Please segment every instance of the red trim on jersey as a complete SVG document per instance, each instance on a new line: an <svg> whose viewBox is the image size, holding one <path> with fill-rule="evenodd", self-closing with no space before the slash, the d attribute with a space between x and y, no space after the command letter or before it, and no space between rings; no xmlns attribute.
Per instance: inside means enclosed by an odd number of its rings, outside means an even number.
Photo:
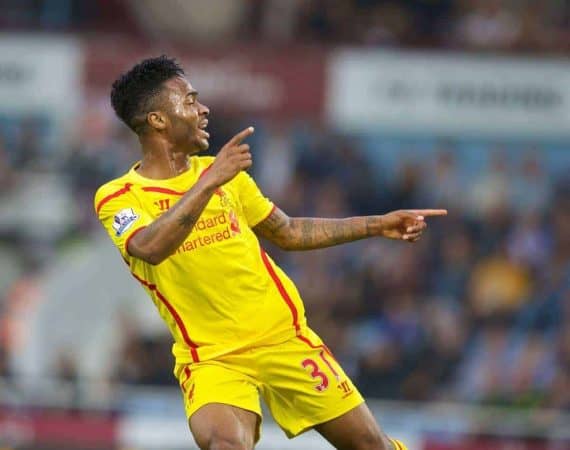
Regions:
<svg viewBox="0 0 570 450"><path fill-rule="evenodd" d="M322 349L330 356L336 361L336 359L330 350L325 344L317 345L313 344L307 337L300 335L296 336L302 341L312 348L315 349Z"/></svg>
<svg viewBox="0 0 570 450"><path fill-rule="evenodd" d="M135 235L141 231L146 228L146 226L142 226L137 229L126 239L124 247L126 253L130 255L130 254L128 251L128 245L130 241ZM127 262L127 263L129 266L131 265Z"/></svg>
<svg viewBox="0 0 570 450"><path fill-rule="evenodd" d="M262 223L265 220L270 217L273 212L277 209L276 205L273 205L272 209L269 212L265 217L258 222L258 224Z"/></svg>
<svg viewBox="0 0 570 450"><path fill-rule="evenodd" d="M98 204L96 208L96 209L97 215L101 209L103 205L114 198L116 198L128 192L133 184L131 183L126 183L123 188L120 189L113 193L108 195L101 200Z"/></svg>
<svg viewBox="0 0 570 450"><path fill-rule="evenodd" d="M184 367L184 372L185 376L184 381L181 382L181 387L183 392L186 393L185 383L187 382L191 375L191 371L187 366Z"/></svg>
<svg viewBox="0 0 570 450"><path fill-rule="evenodd" d="M185 194L185 192L177 191L167 188L160 187L154 186L147 186L142 188L143 191L150 192L157 192L166 194L177 195L181 196Z"/></svg>
<svg viewBox="0 0 570 450"><path fill-rule="evenodd" d="M209 171L213 164L214 163L212 163L203 170L200 174L198 178L199 179L200 179ZM223 190L222 192L221 188L217 188L214 192L215 194L220 196L223 195Z"/></svg>
<svg viewBox="0 0 570 450"><path fill-rule="evenodd" d="M209 165L204 169L203 170L200 174L198 178L199 179L203 177L212 166L214 164L212 163Z"/></svg>
<svg viewBox="0 0 570 450"><path fill-rule="evenodd" d="M300 330L300 326L298 322L298 312L293 302L275 271L270 262L264 250L260 246L261 257L266 268L274 282L279 292L284 300L288 306L291 312L293 319L293 326L298 333Z"/></svg>
<svg viewBox="0 0 570 450"><path fill-rule="evenodd" d="M149 290L154 291L159 299L166 307L175 320L176 323L182 334L183 338L185 342L190 348L191 355L194 362L199 362L199 357L197 351L198 346L191 340L188 334L183 322L178 313L171 304L162 294L157 288L156 284L152 284L145 280L140 278L135 274L131 272L134 278L138 280L141 284L149 289Z"/></svg>

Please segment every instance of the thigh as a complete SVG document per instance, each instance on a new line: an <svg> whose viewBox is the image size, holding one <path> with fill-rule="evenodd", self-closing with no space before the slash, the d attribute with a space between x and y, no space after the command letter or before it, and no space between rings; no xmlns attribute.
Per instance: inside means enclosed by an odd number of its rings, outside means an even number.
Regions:
<svg viewBox="0 0 570 450"><path fill-rule="evenodd" d="M250 436L255 443L259 438L261 425L261 412L258 387L257 381L247 374L247 370L241 370L238 366L213 362L204 362L177 367L176 371L183 397L185 410L191 430L198 444L203 448L204 442L208 442L213 436L217 438L228 438L248 441Z"/></svg>
<svg viewBox="0 0 570 450"><path fill-rule="evenodd" d="M191 431L198 446L202 449L208 449L212 447L229 446L232 448L253 449L255 443L259 437L258 428L259 430L260 417L256 414L250 411L226 404L214 403L208 403L197 410L189 419L189 424Z"/></svg>
<svg viewBox="0 0 570 450"><path fill-rule="evenodd" d="M307 328L301 335L281 344L263 348L263 354L258 354L260 369L261 392L274 419L290 438L322 423L327 422L346 413L364 402L363 398L328 349L316 334Z"/></svg>
<svg viewBox="0 0 570 450"><path fill-rule="evenodd" d="M324 423L316 425L315 429L336 448L346 450L368 449L387 450L392 448L388 438L381 430L371 412L365 403L342 415L334 419Z"/></svg>

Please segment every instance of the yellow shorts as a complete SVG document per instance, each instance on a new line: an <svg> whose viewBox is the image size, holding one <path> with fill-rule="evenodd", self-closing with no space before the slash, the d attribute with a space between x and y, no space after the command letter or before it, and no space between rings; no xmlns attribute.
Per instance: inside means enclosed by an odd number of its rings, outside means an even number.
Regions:
<svg viewBox="0 0 570 450"><path fill-rule="evenodd" d="M224 356L215 360L175 366L175 370L183 395L186 414L188 418L201 407L210 403L221 403L239 407L254 412L261 418L259 393L263 397L274 419L290 438L295 436L319 424L340 416L364 402L363 398L318 336L309 329L305 329L301 335L277 345L263 346Z"/></svg>

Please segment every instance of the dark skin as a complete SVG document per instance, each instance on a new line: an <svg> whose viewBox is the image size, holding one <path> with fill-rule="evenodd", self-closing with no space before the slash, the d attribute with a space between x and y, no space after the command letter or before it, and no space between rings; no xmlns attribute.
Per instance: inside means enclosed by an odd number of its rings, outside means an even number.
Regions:
<svg viewBox="0 0 570 450"><path fill-rule="evenodd" d="M138 170L140 174L148 178L163 179L174 177L188 170L189 164L188 156L204 151L209 147L208 139L209 135L204 130L210 110L198 101L197 93L186 79L177 77L165 82L160 101L160 109L148 113L146 129L139 136L143 153L141 164ZM234 136L220 151L210 170L168 211L138 234L129 242L128 253L153 265L159 264L172 254L186 238L216 189L232 179L242 170L249 168L252 163L249 145L241 142L253 132L253 128L249 127Z"/></svg>
<svg viewBox="0 0 570 450"><path fill-rule="evenodd" d="M207 149L209 135L205 130L210 109L198 101L198 93L184 77L176 77L165 82L155 108L142 118L144 125L139 133L143 156L138 172L144 177L154 179L168 179L189 170L189 157ZM427 217L445 215L447 211L436 209L395 211L384 215L339 219L317 218L293 218L276 208L271 215L253 228L256 234L287 250L307 250L327 247L376 236L413 242L417 241L425 230ZM216 189L233 179L240 171L248 169L253 164L249 146L243 141L254 132L253 127L248 127L237 134L222 147L210 169L175 205L130 240L127 250L130 255L154 265L159 264L175 252L188 236ZM224 404L212 403L202 407L190 417L189 424L199 448L212 450L226 448L253 449L259 418L255 413ZM343 415L314 428L338 449L355 450L373 449L390 450L392 445L381 431L365 403Z"/></svg>

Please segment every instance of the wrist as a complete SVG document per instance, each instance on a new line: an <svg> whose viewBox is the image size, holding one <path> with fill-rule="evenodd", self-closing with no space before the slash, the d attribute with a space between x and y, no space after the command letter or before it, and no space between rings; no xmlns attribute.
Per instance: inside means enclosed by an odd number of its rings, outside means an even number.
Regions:
<svg viewBox="0 0 570 450"><path fill-rule="evenodd" d="M367 227L368 235L372 237L379 236L383 236L384 225L385 223L384 216L380 215L375 216L370 216L367 222Z"/></svg>
<svg viewBox="0 0 570 450"><path fill-rule="evenodd" d="M199 182L203 191L208 194L212 195L220 186L220 184L211 173L207 172L199 181Z"/></svg>

